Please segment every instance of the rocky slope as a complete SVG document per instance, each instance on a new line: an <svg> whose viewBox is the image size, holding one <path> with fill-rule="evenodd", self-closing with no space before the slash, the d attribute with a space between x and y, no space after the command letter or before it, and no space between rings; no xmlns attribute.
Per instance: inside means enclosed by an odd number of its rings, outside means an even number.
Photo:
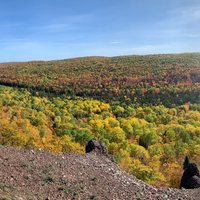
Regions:
<svg viewBox="0 0 200 200"><path fill-rule="evenodd" d="M107 157L98 155L93 152L85 154L53 154L48 152L28 150L21 150L0 145L0 200L5 199L27 200L46 199L52 200L53 199L59 200L60 199L81 199L96 199L135 200L158 199L162 200L173 199L192 199L190 200L200 199L200 189L185 190L185 189L178 190L169 188L155 187L137 179L133 176L126 173L116 164Z"/></svg>

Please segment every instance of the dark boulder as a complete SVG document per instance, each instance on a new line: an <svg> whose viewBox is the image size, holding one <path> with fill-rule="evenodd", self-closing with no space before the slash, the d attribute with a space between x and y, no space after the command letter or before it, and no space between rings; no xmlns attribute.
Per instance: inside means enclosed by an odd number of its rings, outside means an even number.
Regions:
<svg viewBox="0 0 200 200"><path fill-rule="evenodd" d="M182 177L181 182L180 188L183 188L181 187L188 189L187 186L189 179L190 179L192 180L190 181L194 180L190 178L194 177L193 176L199 177L200 179L199 171L197 165L194 163L190 163L186 169L185 170ZM190 185L192 185L191 183Z"/></svg>
<svg viewBox="0 0 200 200"><path fill-rule="evenodd" d="M199 188L200 186L200 177L199 177L195 175L193 176L188 180L186 188L188 189Z"/></svg>
<svg viewBox="0 0 200 200"><path fill-rule="evenodd" d="M109 154L108 153L108 149L104 142L96 139L95 138L91 140L90 140L87 145L86 148L86 153L90 153L91 152L97 154L95 155L104 156L106 157L113 162L116 162L114 156Z"/></svg>
<svg viewBox="0 0 200 200"><path fill-rule="evenodd" d="M87 145L86 148L86 153L94 152L95 153L99 155L102 155L107 157L108 155L108 149L104 142L101 141L94 138L95 139L90 140Z"/></svg>

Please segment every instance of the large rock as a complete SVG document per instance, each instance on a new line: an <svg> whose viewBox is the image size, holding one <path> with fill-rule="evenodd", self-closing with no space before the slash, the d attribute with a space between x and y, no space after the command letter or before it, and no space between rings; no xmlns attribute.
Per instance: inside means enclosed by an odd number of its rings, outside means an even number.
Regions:
<svg viewBox="0 0 200 200"><path fill-rule="evenodd" d="M188 189L199 188L200 186L200 178L197 176L195 175L193 176L188 180L186 188Z"/></svg>
<svg viewBox="0 0 200 200"><path fill-rule="evenodd" d="M86 153L94 152L95 153L99 155L102 155L107 157L108 155L108 149L104 142L101 141L94 138L95 139L90 140L87 145L86 148Z"/></svg>
<svg viewBox="0 0 200 200"><path fill-rule="evenodd" d="M181 187L188 189L190 189L188 188L189 186L190 188L191 189L195 187L192 187L192 185L196 185L194 184L198 183L199 179L197 182L197 177L200 178L199 171L197 165L194 163L190 163L186 169L185 170L182 177L181 182L180 188L183 188ZM194 183L192 182L193 180L194 182ZM189 180L189 184L188 182ZM196 177L193 177L194 176Z"/></svg>
<svg viewBox="0 0 200 200"><path fill-rule="evenodd" d="M104 142L96 139L95 138L91 140L90 140L87 145L86 148L86 153L88 153L92 152L96 154L96 155L103 156L107 157L107 158L113 162L116 162L114 156L110 154L108 154L108 149Z"/></svg>

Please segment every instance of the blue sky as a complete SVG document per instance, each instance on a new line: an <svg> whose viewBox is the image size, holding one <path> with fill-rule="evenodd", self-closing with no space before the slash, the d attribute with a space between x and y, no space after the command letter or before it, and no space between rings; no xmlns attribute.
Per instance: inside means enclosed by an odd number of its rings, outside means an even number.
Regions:
<svg viewBox="0 0 200 200"><path fill-rule="evenodd" d="M0 62L43 60L53 60L87 56L106 56L137 55L168 53L200 52L200 0L142 0L138 1L132 0L0 0Z"/></svg>

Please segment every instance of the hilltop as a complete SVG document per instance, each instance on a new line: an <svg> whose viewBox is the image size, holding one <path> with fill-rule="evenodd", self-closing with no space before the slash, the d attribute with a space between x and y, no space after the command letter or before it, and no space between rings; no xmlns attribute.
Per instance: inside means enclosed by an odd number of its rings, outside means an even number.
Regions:
<svg viewBox="0 0 200 200"><path fill-rule="evenodd" d="M28 150L21 150L10 147L0 145L0 197L6 199L25 200L46 199L50 200L55 199L57 200L62 199L105 199L126 200L143 199L141 200L152 199L154 200L159 199L175 199L184 200L182 199L192 200L199 199L199 189L189 190L181 190L168 188L156 187L139 180L133 176L126 173L115 163L104 157L95 155L93 152L85 154L75 154L69 153L59 154L55 154L48 152Z"/></svg>
<svg viewBox="0 0 200 200"><path fill-rule="evenodd" d="M0 84L27 88L33 95L38 91L40 95L57 96L67 96L74 97L78 96L92 98L110 103L113 101L119 101L122 106L123 103L128 104L131 102L139 103L140 105L147 104L157 105L161 103L166 106L173 107L174 104L179 105L189 102L194 103L198 103L198 97L200 89L200 53L185 53L183 54L165 54L138 56L139 55L111 57L88 57L49 61L37 61L18 63L8 63L0 65Z"/></svg>

